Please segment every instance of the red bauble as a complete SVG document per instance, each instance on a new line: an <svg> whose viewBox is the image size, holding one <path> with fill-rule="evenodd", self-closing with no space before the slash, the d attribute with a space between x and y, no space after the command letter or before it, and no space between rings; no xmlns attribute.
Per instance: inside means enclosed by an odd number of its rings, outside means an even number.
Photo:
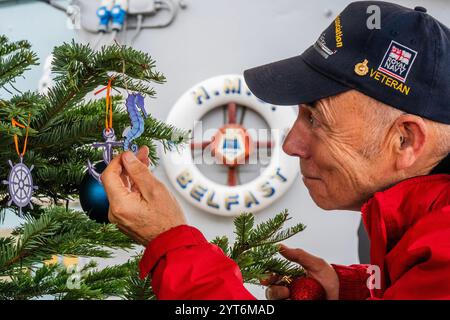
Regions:
<svg viewBox="0 0 450 320"><path fill-rule="evenodd" d="M326 293L324 289L320 283L316 280L312 278L308 277L301 277L296 279L291 283L290 287L290 298L293 300L326 300Z"/></svg>

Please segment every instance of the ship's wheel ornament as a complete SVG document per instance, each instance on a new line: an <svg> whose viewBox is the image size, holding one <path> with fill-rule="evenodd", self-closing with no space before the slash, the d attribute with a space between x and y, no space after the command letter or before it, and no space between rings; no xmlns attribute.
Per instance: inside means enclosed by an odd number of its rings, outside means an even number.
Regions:
<svg viewBox="0 0 450 320"><path fill-rule="evenodd" d="M19 209L19 213L22 214L22 208L23 208L29 205L33 209L31 199L33 195L33 191L38 189L38 187L33 185L33 181L31 173L34 168L34 164L30 168L25 164L23 162L23 157L20 157L20 162L14 165L10 159L8 162L11 168L8 178L8 180L4 180L2 183L8 185L8 189L10 197L8 204L9 207L13 202Z"/></svg>

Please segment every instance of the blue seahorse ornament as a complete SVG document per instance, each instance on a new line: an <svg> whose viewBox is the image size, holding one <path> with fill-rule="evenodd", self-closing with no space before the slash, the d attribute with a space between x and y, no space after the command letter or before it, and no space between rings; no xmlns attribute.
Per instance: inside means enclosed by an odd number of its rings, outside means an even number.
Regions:
<svg viewBox="0 0 450 320"><path fill-rule="evenodd" d="M124 137L123 146L124 151L130 150L136 153L138 149L138 145L131 142L141 136L144 131L144 117L147 118L147 113L145 109L144 102L144 98L141 94L137 93L133 93L128 96L126 100L126 106L128 114L130 119L131 125L124 130L121 137Z"/></svg>

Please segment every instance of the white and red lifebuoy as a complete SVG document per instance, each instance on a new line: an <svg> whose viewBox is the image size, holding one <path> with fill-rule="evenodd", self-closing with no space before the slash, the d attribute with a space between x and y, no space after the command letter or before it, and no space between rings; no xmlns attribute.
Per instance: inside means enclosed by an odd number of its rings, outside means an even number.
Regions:
<svg viewBox="0 0 450 320"><path fill-rule="evenodd" d="M226 216L235 216L245 211L256 212L266 207L278 199L287 191L298 175L298 160L287 155L282 150L282 141L295 120L296 116L294 109L290 107L279 107L263 102L254 96L247 87L243 77L239 75L224 75L208 79L194 86L181 96L168 115L167 122L178 128L186 130L193 130L195 121L200 121L205 114L215 108L227 105L228 120L226 124L220 128L210 141L191 142L191 147L186 147L161 154L166 173L176 189L188 202L210 213ZM223 185L209 179L196 167L191 152L191 148L210 148L213 156L222 162L228 169L228 183ZM240 185L236 185L236 169L259 147L272 149L269 165L265 168L258 177L251 181ZM270 141L256 141L248 134L248 130L236 122L236 104L250 108L260 115L268 124L272 132Z"/></svg>

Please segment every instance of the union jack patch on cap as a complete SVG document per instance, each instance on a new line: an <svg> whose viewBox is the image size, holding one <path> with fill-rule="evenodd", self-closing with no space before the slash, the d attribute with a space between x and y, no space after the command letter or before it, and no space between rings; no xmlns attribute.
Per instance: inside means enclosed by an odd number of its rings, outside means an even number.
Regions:
<svg viewBox="0 0 450 320"><path fill-rule="evenodd" d="M384 56L382 62L379 67L378 70L400 81L405 82L411 68L417 55L417 51L411 49L397 42L392 40L389 47Z"/></svg>

